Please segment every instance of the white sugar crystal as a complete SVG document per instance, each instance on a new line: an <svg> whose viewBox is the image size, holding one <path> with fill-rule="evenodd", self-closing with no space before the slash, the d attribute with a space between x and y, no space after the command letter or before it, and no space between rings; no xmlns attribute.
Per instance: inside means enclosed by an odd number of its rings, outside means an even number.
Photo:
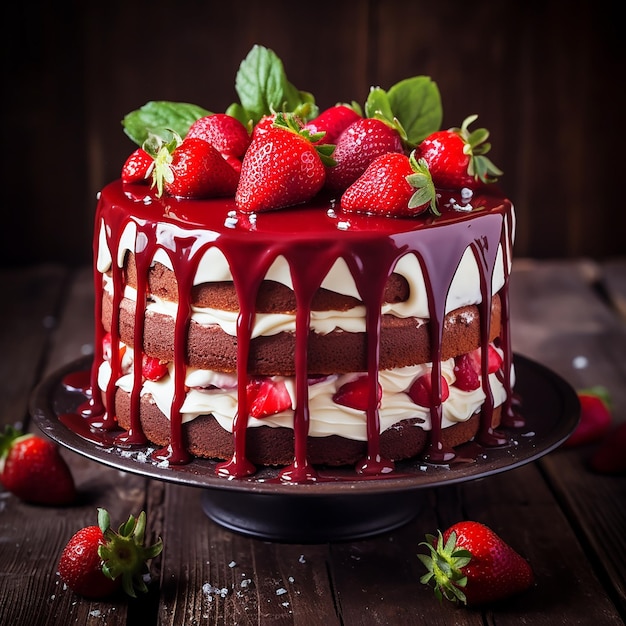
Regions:
<svg viewBox="0 0 626 626"><path fill-rule="evenodd" d="M226 587L221 588L213 586L209 583L205 583L202 587L203 593L211 600L213 595L218 595L223 598L227 596L229 591Z"/></svg>

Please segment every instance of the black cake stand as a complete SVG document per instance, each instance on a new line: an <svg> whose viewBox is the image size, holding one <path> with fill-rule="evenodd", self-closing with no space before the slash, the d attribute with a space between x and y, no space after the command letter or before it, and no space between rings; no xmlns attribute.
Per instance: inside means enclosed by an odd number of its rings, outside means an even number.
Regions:
<svg viewBox="0 0 626 626"><path fill-rule="evenodd" d="M278 469L263 468L249 478L227 479L216 474L217 461L196 458L187 464L166 466L150 460L145 449L131 449L81 435L67 427L59 420L60 416L74 413L87 399L82 392L68 389L62 382L68 374L89 370L91 358L83 358L68 364L43 380L33 392L30 402L31 414L40 429L59 444L88 458L118 469L165 481L202 488L202 508L209 518L231 530L264 540L295 543L317 543L362 538L388 531L406 524L416 516L428 489L456 484L506 471L533 461L555 449L571 434L578 422L580 409L576 393L565 381L549 369L520 355L515 355L516 392L523 400L519 410L526 423L524 428L505 430L510 442L502 447L460 451L461 460L445 466L426 464L418 459L396 463L396 470L388 475L367 479L357 476L353 469L318 469L318 482L291 484L280 481Z"/></svg>

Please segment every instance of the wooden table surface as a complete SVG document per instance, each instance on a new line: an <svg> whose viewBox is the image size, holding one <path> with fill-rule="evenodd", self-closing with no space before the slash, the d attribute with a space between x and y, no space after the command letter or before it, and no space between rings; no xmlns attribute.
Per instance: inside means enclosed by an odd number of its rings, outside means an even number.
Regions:
<svg viewBox="0 0 626 626"><path fill-rule="evenodd" d="M591 447L552 451L539 460L486 478L427 490L424 503L414 520L398 529L367 539L317 544L274 543L231 532L211 521L201 509L201 489L126 473L63 449L80 491L79 502L67 508L43 507L26 504L0 490L0 625L123 624L222 625L331 625L458 624L623 624L626 617L626 478L593 474L585 466ZM577 389L600 384L608 387L613 399L615 421L626 421L626 258L600 263L585 260L540 262L518 258L511 283L514 350L550 368ZM1 311L0 424L22 424L25 429L40 432L28 415L29 397L36 384L63 365L91 351L93 290L90 269L73 270L47 265L24 269L0 270ZM440 606L429 589L418 583L424 569L417 557L424 535L464 518L488 524L531 562L537 581L531 592L484 610ZM56 566L63 546L78 528L95 523L97 506L109 509L115 527L131 514L146 510L150 532L163 538L165 549L152 564L153 580L149 594L134 601L120 596L104 602L87 601L70 592L59 579Z"/></svg>

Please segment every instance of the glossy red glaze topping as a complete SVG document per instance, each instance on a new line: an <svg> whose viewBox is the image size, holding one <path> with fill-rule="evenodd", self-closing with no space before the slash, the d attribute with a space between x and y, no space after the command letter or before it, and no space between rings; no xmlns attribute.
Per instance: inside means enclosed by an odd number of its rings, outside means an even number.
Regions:
<svg viewBox="0 0 626 626"><path fill-rule="evenodd" d="M301 482L316 480L316 473L307 460L308 406L307 340L312 297L337 258L344 257L366 308L366 330L368 334L368 373L371 401L366 412L368 441L366 457L358 465L356 471L368 476L392 472L394 463L380 456L377 392L381 307L385 284L397 261L406 254L416 254L425 278L430 316L430 337L432 349L431 442L425 458L432 462L449 462L455 453L441 444L441 344L446 297L461 258L468 247L473 251L479 270L482 297L481 312L481 345L488 344L492 277L500 243L504 254L505 283L501 292L503 328L499 342L504 351L503 381L508 396L502 418L512 422L510 377L511 363L508 294L508 270L512 246L513 214L510 202L498 195L476 194L471 204L479 209L468 212L445 209L445 197L440 203L442 215L407 219L378 217L337 212L330 201L247 216L237 212L233 199L193 201L169 197L157 198L145 186L123 184L117 180L101 192L95 223L94 252L97 256L101 223L105 222L107 243L114 259L126 225L131 219L136 223L137 302L135 324L135 355L141 354L148 269L158 247L167 253L178 282L180 296L176 315L175 346L175 392L170 412L171 444L154 455L171 463L184 463L189 457L183 442L181 408L185 395L185 343L191 316L189 296L198 264L207 248L217 246L228 261L240 304L237 332L238 358L238 411L233 430L235 453L231 460L218 466L218 474L240 478L256 471L246 457L247 407L246 388L248 355L258 287L275 259L282 254L290 265L297 306L296 329L296 403L294 419L294 463L280 473L284 481ZM91 379L92 397L82 414L106 428L116 427L115 415L106 414L97 383L97 370L103 358L101 312L102 275L94 267L95 299L95 353ZM487 379L488 351L484 350L482 381L486 397L482 410L478 442L489 446L503 443L502 437L491 429L493 398ZM141 368L136 368L131 400L132 426L124 438L125 443L145 443L139 420ZM113 295L112 345L118 346L118 315L124 287L122 269L112 263ZM114 406L115 382L119 376L119 359L111 358L112 374L106 393L106 406Z"/></svg>

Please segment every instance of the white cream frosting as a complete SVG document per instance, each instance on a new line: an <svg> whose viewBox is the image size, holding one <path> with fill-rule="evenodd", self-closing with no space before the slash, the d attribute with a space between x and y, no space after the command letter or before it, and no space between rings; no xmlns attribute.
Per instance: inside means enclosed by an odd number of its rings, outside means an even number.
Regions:
<svg viewBox="0 0 626 626"><path fill-rule="evenodd" d="M426 287L422 270L416 256L410 253L399 258L394 271L405 278L409 286L409 298L405 302L384 305L382 313L402 318L416 318L427 321L429 314ZM480 274L472 249L467 248L461 259L448 292L446 303L446 313L463 306L481 303ZM347 312L331 312L327 314L315 314L312 325L317 332L324 333L338 327L349 332L358 332L364 330L365 307L358 306ZM200 260L194 280L194 285L222 281L233 281L227 260L219 249L214 246L208 248ZM338 258L322 282L322 287L340 294L360 299L354 280L344 259ZM118 267L122 267L126 253L141 249L145 246L137 237L137 229L134 221L130 219L120 240L119 248L114 252ZM235 314L231 315L213 310L194 309L195 320L205 324L218 323L228 333L234 335ZM295 329L295 316L272 316L268 322L260 315L256 317L259 325L258 335ZM293 289L289 264L283 256L277 256L265 277ZM104 221L99 231L99 244L96 262L98 271L104 273L111 269L113 254L108 248ZM505 281L504 255L499 245L492 281L492 293L499 292ZM174 268L164 248L158 248L154 256L153 263L160 263L170 269ZM175 315L175 308L163 302L155 302L152 309L171 315ZM133 291L127 288L126 295L134 300ZM511 259L510 251L506 258Z"/></svg>
<svg viewBox="0 0 626 626"><path fill-rule="evenodd" d="M237 408L237 376L187 367L185 383L189 388L181 410L183 422L189 422L200 415L213 414L222 427L230 433ZM365 412L337 404L331 399L338 389L357 374L346 374L339 376L330 376L309 386L310 436L320 437L334 434L361 441L367 441ZM411 417L418 418L418 427L427 430L431 429L430 410L414 403L406 392L415 380L432 369L429 363L379 372L379 382L382 388L382 397L379 412L381 433L399 421ZM471 392L463 391L454 386L454 358L442 363L442 374L448 383L450 394L442 406L442 428L467 420L480 409L485 397L481 387ZM169 418L174 390L173 364L169 365L171 372L158 382L144 381L141 393L150 395L161 411ZM293 409L259 419L249 417L248 426L293 427ZM125 392L131 392L133 383L133 374L128 365L132 356L132 351L129 347L125 355L124 373L116 383ZM506 390L494 374L490 374L489 381L494 399L494 406L498 406L506 400ZM109 363L104 361L99 368L99 386L104 392L111 374ZM296 403L294 378L284 378L294 407ZM217 385L219 389L206 389Z"/></svg>

